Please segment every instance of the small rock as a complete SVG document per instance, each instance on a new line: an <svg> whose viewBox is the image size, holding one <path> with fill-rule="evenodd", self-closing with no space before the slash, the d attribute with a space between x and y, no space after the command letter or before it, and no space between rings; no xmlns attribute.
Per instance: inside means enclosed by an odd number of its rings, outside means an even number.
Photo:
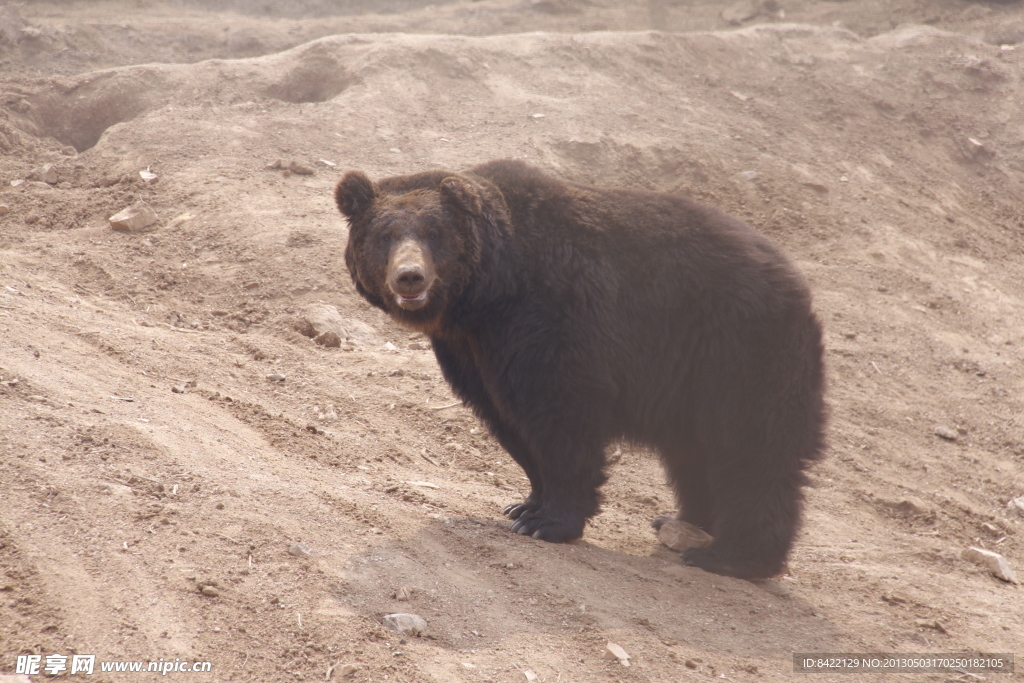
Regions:
<svg viewBox="0 0 1024 683"><path fill-rule="evenodd" d="M204 595L212 597L216 597L220 595L220 592L218 588L212 585L205 585L201 587L200 592Z"/></svg>
<svg viewBox="0 0 1024 683"><path fill-rule="evenodd" d="M110 217L109 221L112 228L117 231L128 232L135 232L143 230L157 221L158 217L154 210L144 201L140 200L133 205Z"/></svg>
<svg viewBox="0 0 1024 683"><path fill-rule="evenodd" d="M943 634L947 634L948 633L945 627L938 620L932 619L918 619L914 621L916 625L922 628L927 628L935 630Z"/></svg>
<svg viewBox="0 0 1024 683"><path fill-rule="evenodd" d="M327 679L348 677L359 671L359 666L351 663L341 664L338 662L328 668Z"/></svg>
<svg viewBox="0 0 1024 683"><path fill-rule="evenodd" d="M266 377L267 380L273 382L283 382L286 380L286 376L278 373L268 374Z"/></svg>
<svg viewBox="0 0 1024 683"><path fill-rule="evenodd" d="M760 13L761 9L758 3L748 0L742 0L722 10L721 15L722 19L731 24L738 25L755 17Z"/></svg>
<svg viewBox="0 0 1024 683"><path fill-rule="evenodd" d="M618 660L622 665L627 667L630 666L629 660L629 656L623 648L617 644L608 641L605 651L602 655L602 659L609 660Z"/></svg>
<svg viewBox="0 0 1024 683"><path fill-rule="evenodd" d="M415 614L401 613L393 613L385 616L383 621L385 626L392 630L407 636L419 636L426 632L428 624L423 618Z"/></svg>
<svg viewBox="0 0 1024 683"><path fill-rule="evenodd" d="M338 333L332 330L328 330L320 334L313 338L314 342L322 346L330 348L340 348L342 340Z"/></svg>
<svg viewBox="0 0 1024 683"><path fill-rule="evenodd" d="M704 548L711 544L713 538L707 533L695 526L681 520L671 520L662 524L657 533L659 541L670 548L680 552L689 548Z"/></svg>
<svg viewBox="0 0 1024 683"><path fill-rule="evenodd" d="M982 160L994 156L993 152L989 149L980 141L974 138L968 137L967 140L967 150L970 155L977 160Z"/></svg>
<svg viewBox="0 0 1024 683"><path fill-rule="evenodd" d="M328 404L324 410L320 415L320 419L326 422L334 422L338 420L338 416L333 404Z"/></svg>
<svg viewBox="0 0 1024 683"><path fill-rule="evenodd" d="M432 347L428 342L416 341L408 344L408 348L412 350L428 350Z"/></svg>
<svg viewBox="0 0 1024 683"><path fill-rule="evenodd" d="M1007 582L1016 584L1018 581L1012 569L1004 557L992 551L974 547L970 547L963 552L962 557L965 559L987 568L993 575L1002 580Z"/></svg>
<svg viewBox="0 0 1024 683"><path fill-rule="evenodd" d="M397 589L394 596L396 600L401 601L410 601L412 594L412 589L407 586L403 586Z"/></svg>
<svg viewBox="0 0 1024 683"><path fill-rule="evenodd" d="M693 658L685 660L684 664L687 668L697 670L700 666L701 660L697 659L691 659Z"/></svg>
<svg viewBox="0 0 1024 683"><path fill-rule="evenodd" d="M959 437L959 433L957 431L946 426L939 426L934 431L935 435L945 440L952 441L957 441Z"/></svg>
<svg viewBox="0 0 1024 683"><path fill-rule="evenodd" d="M2 204L0 204L0 216L4 216L10 212L10 207L6 205Z"/></svg>
<svg viewBox="0 0 1024 683"><path fill-rule="evenodd" d="M538 675L531 670L523 670L523 673L526 679L530 683L536 683L539 679Z"/></svg>
<svg viewBox="0 0 1024 683"><path fill-rule="evenodd" d="M148 184L154 182L158 177L157 175L151 172L150 167L147 168L139 172L139 175L142 180Z"/></svg>
<svg viewBox="0 0 1024 683"><path fill-rule="evenodd" d="M178 394L183 394L187 391L185 385L176 385L172 387L172 392Z"/></svg>
<svg viewBox="0 0 1024 683"><path fill-rule="evenodd" d="M361 321L343 318L336 307L326 304L311 304L296 318L292 319L292 326L298 332L320 344L331 346L336 339L339 345L343 342L354 345L377 345L376 334L372 327Z"/></svg>
<svg viewBox="0 0 1024 683"><path fill-rule="evenodd" d="M47 164L32 174L34 177L41 181L51 185L58 183L58 177L56 169L53 164Z"/></svg>
<svg viewBox="0 0 1024 683"><path fill-rule="evenodd" d="M303 543L295 543L288 550L289 554L298 557L305 557L312 556L315 552Z"/></svg>
<svg viewBox="0 0 1024 683"><path fill-rule="evenodd" d="M306 166L295 161L291 161L287 168L290 172L300 175L311 175L315 173L314 169L308 166Z"/></svg>
<svg viewBox="0 0 1024 683"><path fill-rule="evenodd" d="M284 164L282 159L277 159L266 167L269 170L277 170L283 168Z"/></svg>
<svg viewBox="0 0 1024 683"><path fill-rule="evenodd" d="M1015 509L1020 515L1024 515L1024 496L1021 496L1010 500L1007 505L1011 510Z"/></svg>
<svg viewBox="0 0 1024 683"><path fill-rule="evenodd" d="M384 346L384 350L390 352L398 352L399 349L391 342L386 342Z"/></svg>

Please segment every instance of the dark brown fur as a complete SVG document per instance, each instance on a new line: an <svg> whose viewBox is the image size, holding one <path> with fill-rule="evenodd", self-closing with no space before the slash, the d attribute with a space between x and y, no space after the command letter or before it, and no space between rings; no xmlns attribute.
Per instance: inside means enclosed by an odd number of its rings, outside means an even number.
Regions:
<svg viewBox="0 0 1024 683"><path fill-rule="evenodd" d="M710 532L716 539L708 548L685 551L685 562L714 572L746 578L770 577L782 569L800 523L805 469L822 454L825 416L821 333L806 285L789 261L766 239L740 221L681 196L639 191L600 189L561 181L519 161L496 161L459 173L433 171L372 182L360 172L348 172L336 187L336 202L351 224L346 262L359 293L403 324L429 334L444 376L527 474L532 488L528 498L505 509L515 531L553 542L581 537L586 520L598 512L606 445L619 438L646 445L659 451L680 505L679 517ZM404 257L396 257L400 246L429 257L430 269L405 268L406 280L396 285Z"/></svg>

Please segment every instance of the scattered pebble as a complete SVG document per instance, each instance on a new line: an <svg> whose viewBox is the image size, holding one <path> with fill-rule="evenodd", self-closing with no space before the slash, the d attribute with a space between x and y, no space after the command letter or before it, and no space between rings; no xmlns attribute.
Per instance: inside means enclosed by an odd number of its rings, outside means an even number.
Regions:
<svg viewBox="0 0 1024 683"><path fill-rule="evenodd" d="M361 321L343 318L337 308L328 304L311 304L297 317L292 320L292 327L301 334L324 346L337 347L344 343L355 345L377 345L376 333L372 327Z"/></svg>
<svg viewBox="0 0 1024 683"><path fill-rule="evenodd" d="M110 217L109 221L112 229L124 232L136 232L144 229L156 222L158 217L155 211L144 201L140 200L133 205Z"/></svg>
<svg viewBox="0 0 1024 683"><path fill-rule="evenodd" d="M750 0L742 0L723 9L721 13L721 18L730 24L737 25L754 18L760 14L760 5Z"/></svg>
<svg viewBox="0 0 1024 683"><path fill-rule="evenodd" d="M182 394L186 393L186 389L185 385L176 385L171 387L172 392L178 394Z"/></svg>
<svg viewBox="0 0 1024 683"><path fill-rule="evenodd" d="M313 338L314 342L325 347L332 348L340 348L342 340L338 333L332 330L328 330L320 334Z"/></svg>
<svg viewBox="0 0 1024 683"><path fill-rule="evenodd" d="M295 161L291 161L286 169L294 173L300 175L311 175L315 173L314 169L308 166L299 163Z"/></svg>
<svg viewBox="0 0 1024 683"><path fill-rule="evenodd" d="M0 204L0 216L4 216L10 212L10 207L6 205L2 204Z"/></svg>
<svg viewBox="0 0 1024 683"><path fill-rule="evenodd" d="M656 533L659 541L670 548L680 552L689 548L704 548L711 544L713 538L707 533L695 526L681 520L671 520L664 523Z"/></svg>
<svg viewBox="0 0 1024 683"><path fill-rule="evenodd" d="M338 662L328 668L326 679L330 680L332 678L342 678L351 676L358 671L360 667L358 665L350 663L342 664Z"/></svg>
<svg viewBox="0 0 1024 683"><path fill-rule="evenodd" d="M959 437L959 433L957 431L946 426L938 426L934 431L935 435L945 440L952 441L957 441Z"/></svg>
<svg viewBox="0 0 1024 683"><path fill-rule="evenodd" d="M37 179L50 185L56 184L58 181L58 177L56 169L53 164L46 164L41 168L33 172L30 177L34 179Z"/></svg>
<svg viewBox="0 0 1024 683"><path fill-rule="evenodd" d="M530 670L523 670L523 673L526 679L530 683L535 683L540 680L537 674Z"/></svg>
<svg viewBox="0 0 1024 683"><path fill-rule="evenodd" d="M988 569L993 575L1002 580L1007 582L1016 584L1018 581L1014 572L1004 557L997 553L987 550L975 547L970 547L961 554L963 558Z"/></svg>
<svg viewBox="0 0 1024 683"><path fill-rule="evenodd" d="M401 601L410 601L412 594L412 589L407 586L402 586L397 589L394 596L396 600Z"/></svg>
<svg viewBox="0 0 1024 683"><path fill-rule="evenodd" d="M630 657L622 647L617 644L610 642L608 642L602 658L606 660L618 660L622 665L627 667L630 666L629 657Z"/></svg>
<svg viewBox="0 0 1024 683"><path fill-rule="evenodd" d="M1024 515L1024 495L1016 498L1012 499L1008 502L1007 507L1014 509L1021 515Z"/></svg>
<svg viewBox="0 0 1024 683"><path fill-rule="evenodd" d="M937 620L933 619L916 619L915 624L919 627L932 629L944 634L948 633L943 624Z"/></svg>
<svg viewBox="0 0 1024 683"><path fill-rule="evenodd" d="M314 553L312 549L302 543L295 543L288 550L289 554L298 557L305 557L312 556Z"/></svg>
<svg viewBox="0 0 1024 683"><path fill-rule="evenodd" d="M150 171L150 167L147 168L139 172L139 176L141 177L143 181L147 183L151 183L156 180L158 176Z"/></svg>
<svg viewBox="0 0 1024 683"><path fill-rule="evenodd" d="M283 382L286 380L286 376L282 374L276 373L268 374L266 377L267 380L273 382Z"/></svg>
<svg viewBox="0 0 1024 683"><path fill-rule="evenodd" d="M429 342L417 341L408 344L408 348L412 350L428 350L432 347Z"/></svg>
<svg viewBox="0 0 1024 683"><path fill-rule="evenodd" d="M691 659L693 658L685 660L684 664L687 668L697 670L700 666L701 660L697 659Z"/></svg>
<svg viewBox="0 0 1024 683"><path fill-rule="evenodd" d="M419 636L426 632L428 624L423 618L415 614L401 613L390 614L385 616L383 621L385 626L392 630L408 636Z"/></svg>
<svg viewBox="0 0 1024 683"><path fill-rule="evenodd" d="M221 594L218 588L212 585L203 585L199 591L204 595L212 597L217 597Z"/></svg>
<svg viewBox="0 0 1024 683"><path fill-rule="evenodd" d="M386 342L384 346L384 350L390 352L398 352L399 349L392 343L390 342Z"/></svg>

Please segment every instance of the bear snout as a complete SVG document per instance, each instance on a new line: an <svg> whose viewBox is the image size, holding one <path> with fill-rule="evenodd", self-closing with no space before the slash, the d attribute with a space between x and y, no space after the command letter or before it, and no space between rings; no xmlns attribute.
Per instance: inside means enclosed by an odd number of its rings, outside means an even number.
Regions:
<svg viewBox="0 0 1024 683"><path fill-rule="evenodd" d="M434 279L429 255L417 243L410 241L399 245L390 260L387 283L390 290L395 294L396 302L399 306L408 310L415 310L425 305L428 297L428 290Z"/></svg>

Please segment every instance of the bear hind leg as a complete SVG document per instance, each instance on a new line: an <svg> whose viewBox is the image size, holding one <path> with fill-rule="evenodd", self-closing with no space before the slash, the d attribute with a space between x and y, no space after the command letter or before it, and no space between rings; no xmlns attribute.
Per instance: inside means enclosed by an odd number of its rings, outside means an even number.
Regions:
<svg viewBox="0 0 1024 683"><path fill-rule="evenodd" d="M688 564L714 573L746 579L763 579L777 575L784 570L787 558L800 524L804 476L801 471L786 476L770 477L744 487L731 484L726 493L719 490L715 505L715 522L709 530L715 540L706 548L689 548L682 553L683 560Z"/></svg>

